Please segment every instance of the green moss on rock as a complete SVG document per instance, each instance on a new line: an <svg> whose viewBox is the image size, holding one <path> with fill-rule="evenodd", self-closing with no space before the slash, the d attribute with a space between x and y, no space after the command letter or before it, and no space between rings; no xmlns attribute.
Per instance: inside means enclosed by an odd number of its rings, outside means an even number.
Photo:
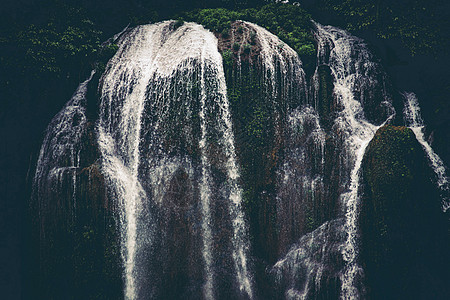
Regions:
<svg viewBox="0 0 450 300"><path fill-rule="evenodd" d="M378 194L378 197L383 197L387 194L394 193L405 193L413 179L413 168L418 166L413 165L415 161L423 161L421 149L419 144L416 140L413 132L409 129L405 127L397 127L388 125L379 129L367 149L365 157L365 165L371 167L366 169L365 175L373 193L378 193L383 190L383 194Z"/></svg>
<svg viewBox="0 0 450 300"><path fill-rule="evenodd" d="M449 291L445 285L447 259L443 258L446 252L441 241L449 239L445 232L446 224L440 205L439 195L431 181L432 175L424 153L413 132L408 128L388 125L380 128L366 150L362 169L364 194L362 198L360 219L361 237L361 259L364 263L369 294L369 298L382 299L416 298L421 294L435 294L439 298Z"/></svg>
<svg viewBox="0 0 450 300"><path fill-rule="evenodd" d="M222 8L196 10L181 14L179 18L189 21L196 22L215 32L218 37L221 33L221 38L230 38L230 29L236 20L243 20L255 23L265 28L276 35L285 42L297 52L303 61L303 67L309 75L314 71L316 50L312 30L311 15L306 12L302 7L295 5L279 3L272 3L258 8L254 8L234 10L230 10ZM237 27L237 33L241 35L244 30L244 27ZM252 47L248 46L244 49L247 53L251 53ZM250 44L253 45L255 36L250 35ZM237 47L235 51L240 50Z"/></svg>
<svg viewBox="0 0 450 300"><path fill-rule="evenodd" d="M335 111L336 107L333 94L334 85L330 67L326 65L319 65L318 68L318 80L319 84L318 89L318 99L319 103L318 107L320 116L321 116L321 121L326 129L329 130L333 122L333 117L332 113Z"/></svg>

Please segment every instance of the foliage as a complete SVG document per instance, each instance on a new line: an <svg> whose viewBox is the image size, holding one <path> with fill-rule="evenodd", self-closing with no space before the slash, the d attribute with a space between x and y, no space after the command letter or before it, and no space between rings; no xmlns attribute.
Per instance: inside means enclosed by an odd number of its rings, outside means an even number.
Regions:
<svg viewBox="0 0 450 300"><path fill-rule="evenodd" d="M250 52L251 48L252 47L248 44L245 44L243 50L244 48L244 53L248 54Z"/></svg>
<svg viewBox="0 0 450 300"><path fill-rule="evenodd" d="M296 51L305 60L311 59L315 54L314 38L311 32L311 16L303 9L299 6L279 3L273 3L257 8L252 8L237 10L231 10L222 8L197 10L181 14L180 17L188 21L196 22L215 32L222 32L230 28L231 21L239 20L249 21L264 27L279 37Z"/></svg>
<svg viewBox="0 0 450 300"><path fill-rule="evenodd" d="M98 28L81 10L64 6L57 11L61 14L57 17L50 15L47 20L29 24L8 32L3 32L3 36L0 40L0 94L12 103L12 99L34 105L38 106L42 99L50 110L61 106L60 102L49 99L47 95L51 95L60 101L65 101L73 91L74 86L87 77L96 60L101 59L110 51L110 47L105 51L100 51L101 47L102 33Z"/></svg>
<svg viewBox="0 0 450 300"><path fill-rule="evenodd" d="M184 21L180 19L176 21L174 25L174 29L176 29L180 27L184 24Z"/></svg>
<svg viewBox="0 0 450 300"><path fill-rule="evenodd" d="M232 67L233 61L233 54L231 50L227 50L222 53L223 63L223 64L226 69L230 69Z"/></svg>
<svg viewBox="0 0 450 300"><path fill-rule="evenodd" d="M24 178L29 170L28 156L35 148L49 120L68 98L78 83L86 78L95 60L100 61L100 71L106 62L117 50L117 45L112 44L102 47L100 42L126 26L146 23L169 17L180 11L205 6L204 1L146 1L142 0L132 1L119 0L107 1L44 0L40 1L27 0L21 1L6 0L17 7L12 13L4 12L0 25L0 115L5 132L4 147L7 151L5 173L15 174ZM346 28L353 31L361 29L372 29L382 38L399 37L415 53L437 49L450 27L439 6L444 0L373 1L365 0L317 0L313 4L326 3L321 7L342 19ZM266 1L246 1L216 0L210 7L224 7L229 8L204 9L182 14L183 21L195 21L214 31L227 35L231 21L239 19L251 21L268 29L297 51L303 60L314 60L315 47L311 32L310 15L298 6L278 4L270 4L260 8L246 8ZM274 157L272 149L263 149L273 134L267 131L267 117L271 112L258 102L250 108L250 115L241 126L242 138L250 139L251 145L246 149L248 165L244 166L243 177L250 178L257 177L257 184L244 189L244 196L248 202L257 197L261 200L257 205L265 206L263 193L272 191L273 183L267 181L266 170L272 171L271 166L261 165L269 157ZM111 278L119 272L110 266L117 266L118 246L110 242L115 233L102 234L87 227L85 231L79 231L76 239L83 268L91 266L88 254L92 243L106 242L104 272ZM242 86L228 90L229 99L236 111L245 111L244 103L238 103L240 98L249 95L258 100L257 78L250 78L246 84L249 90ZM15 183L11 180L12 186L7 187L15 203L27 201L22 181ZM99 283L113 296L115 287L120 290L120 278L113 284L106 284L103 276L101 281L92 280L91 284ZM225 69L230 69L234 53L225 51L223 57ZM388 166L380 164L379 174L382 181L385 173L392 174ZM402 164L396 164L404 175L401 179L409 178L409 174ZM254 247L262 251L275 247L275 242L264 244L272 247ZM24 269L37 268L24 262ZM380 147L380 156L387 148ZM36 298L31 288L29 294ZM97 229L103 226L91 225ZM96 253L97 259L102 254ZM11 124L16 125L13 131Z"/></svg>
<svg viewBox="0 0 450 300"><path fill-rule="evenodd" d="M221 33L222 37L227 38L229 35L229 28L224 28Z"/></svg>
<svg viewBox="0 0 450 300"><path fill-rule="evenodd" d="M93 59L100 46L100 38L101 32L94 29L93 24L90 20L85 19L77 26L68 25L65 29L60 30L51 22L44 26L40 27L32 24L24 30L19 32L15 38L19 47L19 51L24 51L24 61L15 65L20 67L24 73L30 71L38 76L39 73L60 73L66 69Z"/></svg>
<svg viewBox="0 0 450 300"><path fill-rule="evenodd" d="M399 189L404 188L403 180L406 179L408 181L412 179L412 174L407 164L408 160L407 157L411 157L413 153L419 151L419 146L415 140L413 132L409 129L405 127L398 127L387 125L379 129L379 130L369 145L367 152L369 157L371 155L379 160L377 164L368 171L367 179L371 186L390 185L396 180L399 180L394 187Z"/></svg>
<svg viewBox="0 0 450 300"><path fill-rule="evenodd" d="M397 1L379 0L375 1L365 0L322 0L317 3L315 10L317 15L332 14L337 21L343 24L334 24L345 27L348 30L353 32L368 29L374 31L378 37L384 39L399 38L410 51L412 55L433 52L440 48L448 46L448 21L448 4L441 0L407 0Z"/></svg>

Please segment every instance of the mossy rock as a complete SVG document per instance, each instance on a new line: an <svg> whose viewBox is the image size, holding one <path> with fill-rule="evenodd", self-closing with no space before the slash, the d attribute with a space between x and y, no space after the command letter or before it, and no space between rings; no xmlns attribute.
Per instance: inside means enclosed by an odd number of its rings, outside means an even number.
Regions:
<svg viewBox="0 0 450 300"><path fill-rule="evenodd" d="M363 184L363 193L360 218L361 238L361 257L366 273L369 298L388 299L421 298L425 295L434 295L440 299L448 294L448 289L445 285L449 261L446 257L448 239L444 215L440 207L439 195L431 180L433 174L428 165L425 154L411 129L387 125L380 128L367 147L362 166Z"/></svg>
<svg viewBox="0 0 450 300"><path fill-rule="evenodd" d="M318 107L319 113L321 117L321 122L325 129L329 130L331 127L334 119L333 116L336 109L336 104L334 100L333 90L334 90L334 81L332 76L330 67L326 65L320 65L317 70L319 86L318 87L318 100L319 102Z"/></svg>

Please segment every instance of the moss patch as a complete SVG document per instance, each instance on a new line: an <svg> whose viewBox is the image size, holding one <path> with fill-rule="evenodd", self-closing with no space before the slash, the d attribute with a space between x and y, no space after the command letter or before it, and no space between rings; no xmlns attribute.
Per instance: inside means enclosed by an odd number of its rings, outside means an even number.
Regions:
<svg viewBox="0 0 450 300"><path fill-rule="evenodd" d="M316 49L314 39L312 32L311 15L299 6L279 3L272 3L259 8L255 8L236 10L230 10L222 8L212 9L203 9L181 14L178 18L188 21L192 21L201 24L223 38L229 38L230 34L228 30L232 27L232 23L237 20L242 20L255 23L265 28L277 36L297 52L303 61L305 71L310 74L314 71L316 56ZM251 47L243 45L245 51L250 52ZM243 28L239 29L237 31L243 31Z"/></svg>
<svg viewBox="0 0 450 300"><path fill-rule="evenodd" d="M435 280L440 281L446 278L444 265L448 265L448 260L442 259L446 250L442 246L442 240L446 240L444 215L441 210L439 196L430 179L432 174L423 151L411 130L405 127L397 127L388 125L379 129L366 150L363 162L363 179L364 195L362 199L360 220L361 228L361 258L364 263L369 289L370 298L385 299L414 298L425 291L429 294L444 291L430 283Z"/></svg>

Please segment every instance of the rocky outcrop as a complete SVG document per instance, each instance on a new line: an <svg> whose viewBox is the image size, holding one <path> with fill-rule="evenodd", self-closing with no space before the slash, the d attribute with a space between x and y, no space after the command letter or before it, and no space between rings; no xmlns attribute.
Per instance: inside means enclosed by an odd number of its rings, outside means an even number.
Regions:
<svg viewBox="0 0 450 300"><path fill-rule="evenodd" d="M275 173L281 161L282 133L284 127L281 122L284 116L280 116L280 112L275 106L271 92L267 89L270 82L266 81L265 75L264 62L261 56L262 46L255 28L242 21L234 21L226 34L217 34L219 50L222 54L227 86L227 92L233 115L233 126L237 155L241 169L241 175L244 192L245 210L249 223L255 266L255 278L258 292L269 296L272 292L268 285L265 268L277 260L279 243L277 232L277 220L275 196Z"/></svg>
<svg viewBox="0 0 450 300"><path fill-rule="evenodd" d="M274 177L280 154L281 138L278 132L282 124L275 125L275 110L266 89L267 83L264 79L264 70L260 56L261 52L261 44L254 29L243 21L237 21L232 23L227 34L217 35L219 42L219 50L223 55L228 97L232 108L236 145L239 161L242 167L242 177L244 185L244 195L246 203L246 210L249 217L251 234L254 238L254 248L261 252L257 255L273 262L277 254L275 211L275 205L273 200L275 189Z"/></svg>
<svg viewBox="0 0 450 300"><path fill-rule="evenodd" d="M94 91L98 80L98 75L95 81L89 80L82 84L72 98L52 121L48 128L39 160L35 178L33 196L30 207L33 218L35 247L39 254L38 269L35 281L39 282L37 290L36 298L56 299L91 299L96 294L98 299L122 299L122 273L118 227L114 199L107 194L106 183L98 162L99 156L94 123L87 117L90 113L87 102L97 102L97 97Z"/></svg>
<svg viewBox="0 0 450 300"><path fill-rule="evenodd" d="M321 65L317 67L318 92L317 90L318 108L319 114L321 117L321 122L326 130L330 130L334 120L337 109L337 104L334 97L333 92L334 85L330 67L326 65Z"/></svg>
<svg viewBox="0 0 450 300"><path fill-rule="evenodd" d="M341 246L346 236L342 233L344 225L344 219L340 218L325 223L313 231L301 237L298 242L294 244L285 256L274 265L270 271L277 288L277 293L274 299L339 299L341 282L340 279L340 272L344 263L341 253Z"/></svg>
<svg viewBox="0 0 450 300"><path fill-rule="evenodd" d="M54 203L52 209L47 211L41 210L40 217L40 279L40 295L49 299L63 298L68 299L89 299L94 295L101 295L100 299L120 299L122 294L119 236L111 200L107 196L104 178L97 164L93 164L76 172L76 185L74 190L70 187L73 183L73 176L69 173L61 175L59 188L48 194L49 201ZM64 193L64 191L74 191L70 194ZM52 218L51 222L44 220ZM64 202L68 205L60 205Z"/></svg>
<svg viewBox="0 0 450 300"><path fill-rule="evenodd" d="M421 147L411 130L405 127L397 127L389 125L380 128L366 150L363 163L363 180L364 194L361 204L360 224L361 228L361 260L365 267L369 298L377 299L432 298L441 299L448 297L448 251L448 239L447 226L440 205L439 196L431 182L432 175Z"/></svg>

